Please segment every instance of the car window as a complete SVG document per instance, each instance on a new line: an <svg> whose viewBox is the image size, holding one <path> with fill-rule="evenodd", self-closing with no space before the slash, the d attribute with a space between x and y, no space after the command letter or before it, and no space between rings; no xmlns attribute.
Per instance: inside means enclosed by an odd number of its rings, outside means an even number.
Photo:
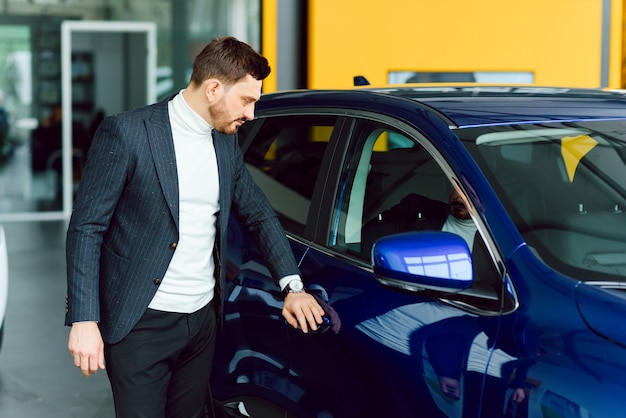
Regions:
<svg viewBox="0 0 626 418"><path fill-rule="evenodd" d="M333 225L328 245L336 250L369 263L371 258L371 249L375 241L383 236L410 231L437 230L452 232L464 238L472 252L475 283L464 295L456 295L455 300L461 300L481 309L499 311L502 279L476 226L466 210L462 216L460 210L466 208L462 203L463 199L455 190L438 162L418 142L387 126L368 121L357 122L354 132L350 161L346 164L333 214Z"/></svg>
<svg viewBox="0 0 626 418"><path fill-rule="evenodd" d="M459 130L457 133L480 166L523 237L545 263L577 280L623 281L626 273L626 197L624 162L626 158L626 133L624 121L604 121L560 124L527 125L506 127L485 127Z"/></svg>
<svg viewBox="0 0 626 418"><path fill-rule="evenodd" d="M322 115L293 115L287 116L264 118L243 127L239 135L241 143L247 144L244 159L256 182L265 192L277 213L285 230L300 235L304 233L307 218L316 181L319 177L322 160L334 129L337 117Z"/></svg>
<svg viewBox="0 0 626 418"><path fill-rule="evenodd" d="M352 161L348 164L333 219L335 227L330 241L333 247L345 251L369 261L371 247L374 241L382 236L414 229L422 222L437 230L437 223L446 217L448 196L453 189L439 166L420 145L398 132L376 123L363 121L357 124L353 140L354 144L358 144L352 155ZM413 208L416 199L424 204L423 208ZM414 209L416 213L408 214Z"/></svg>

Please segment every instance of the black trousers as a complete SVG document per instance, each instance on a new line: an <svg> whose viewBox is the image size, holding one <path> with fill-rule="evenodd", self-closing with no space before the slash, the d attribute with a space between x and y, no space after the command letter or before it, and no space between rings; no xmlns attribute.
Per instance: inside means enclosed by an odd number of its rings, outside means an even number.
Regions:
<svg viewBox="0 0 626 418"><path fill-rule="evenodd" d="M115 344L105 344L106 368L112 390L116 414L118 418L189 418L203 417L211 370L215 343L216 315L214 304L211 303L198 311L190 314L170 313L148 309L134 328L123 340Z"/></svg>

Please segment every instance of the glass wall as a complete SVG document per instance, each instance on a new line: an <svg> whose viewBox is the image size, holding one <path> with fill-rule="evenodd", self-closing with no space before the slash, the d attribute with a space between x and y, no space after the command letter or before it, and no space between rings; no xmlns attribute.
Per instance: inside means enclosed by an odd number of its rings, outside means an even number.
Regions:
<svg viewBox="0 0 626 418"><path fill-rule="evenodd" d="M24 150L16 145L28 142L28 137L23 135L24 132L17 128L15 123L30 115L32 100L32 78L30 48L30 27L26 25L0 25L0 195L0 212L29 210L24 204L23 196L28 195L31 191L23 189L28 188L30 172L24 164L9 167L9 163L13 160L24 160ZM14 181L15 177L24 178L25 181Z"/></svg>
<svg viewBox="0 0 626 418"><path fill-rule="evenodd" d="M157 27L157 61L154 80L157 99L162 99L185 87L188 82L194 57L211 38L231 34L260 50L261 0L100 0L4 0L0 5L0 222L38 220L65 220L68 208L63 207L63 153L61 145L62 108L61 103L61 23L65 20L155 22ZM95 126L109 111L104 104L112 102L103 89L94 88L102 74L95 71L89 54L79 53L72 62L72 73L76 82L72 91L72 118L73 146L66 152L71 153L73 188L80 182L80 170Z"/></svg>

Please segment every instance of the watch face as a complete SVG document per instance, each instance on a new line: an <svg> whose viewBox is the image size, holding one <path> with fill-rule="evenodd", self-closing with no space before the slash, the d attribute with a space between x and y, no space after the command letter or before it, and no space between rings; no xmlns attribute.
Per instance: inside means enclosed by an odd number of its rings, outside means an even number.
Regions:
<svg viewBox="0 0 626 418"><path fill-rule="evenodd" d="M293 292L299 292L303 290L303 284L301 281L297 280L294 280L289 283L289 290Z"/></svg>

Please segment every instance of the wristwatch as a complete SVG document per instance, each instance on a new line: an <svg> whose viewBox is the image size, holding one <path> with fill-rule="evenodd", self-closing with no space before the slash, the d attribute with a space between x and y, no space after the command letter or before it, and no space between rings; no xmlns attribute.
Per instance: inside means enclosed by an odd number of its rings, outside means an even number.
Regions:
<svg viewBox="0 0 626 418"><path fill-rule="evenodd" d="M304 285L302 281L298 279L293 279L295 280L291 280L284 288L283 291L283 295L286 296L290 293L299 293L304 291Z"/></svg>

